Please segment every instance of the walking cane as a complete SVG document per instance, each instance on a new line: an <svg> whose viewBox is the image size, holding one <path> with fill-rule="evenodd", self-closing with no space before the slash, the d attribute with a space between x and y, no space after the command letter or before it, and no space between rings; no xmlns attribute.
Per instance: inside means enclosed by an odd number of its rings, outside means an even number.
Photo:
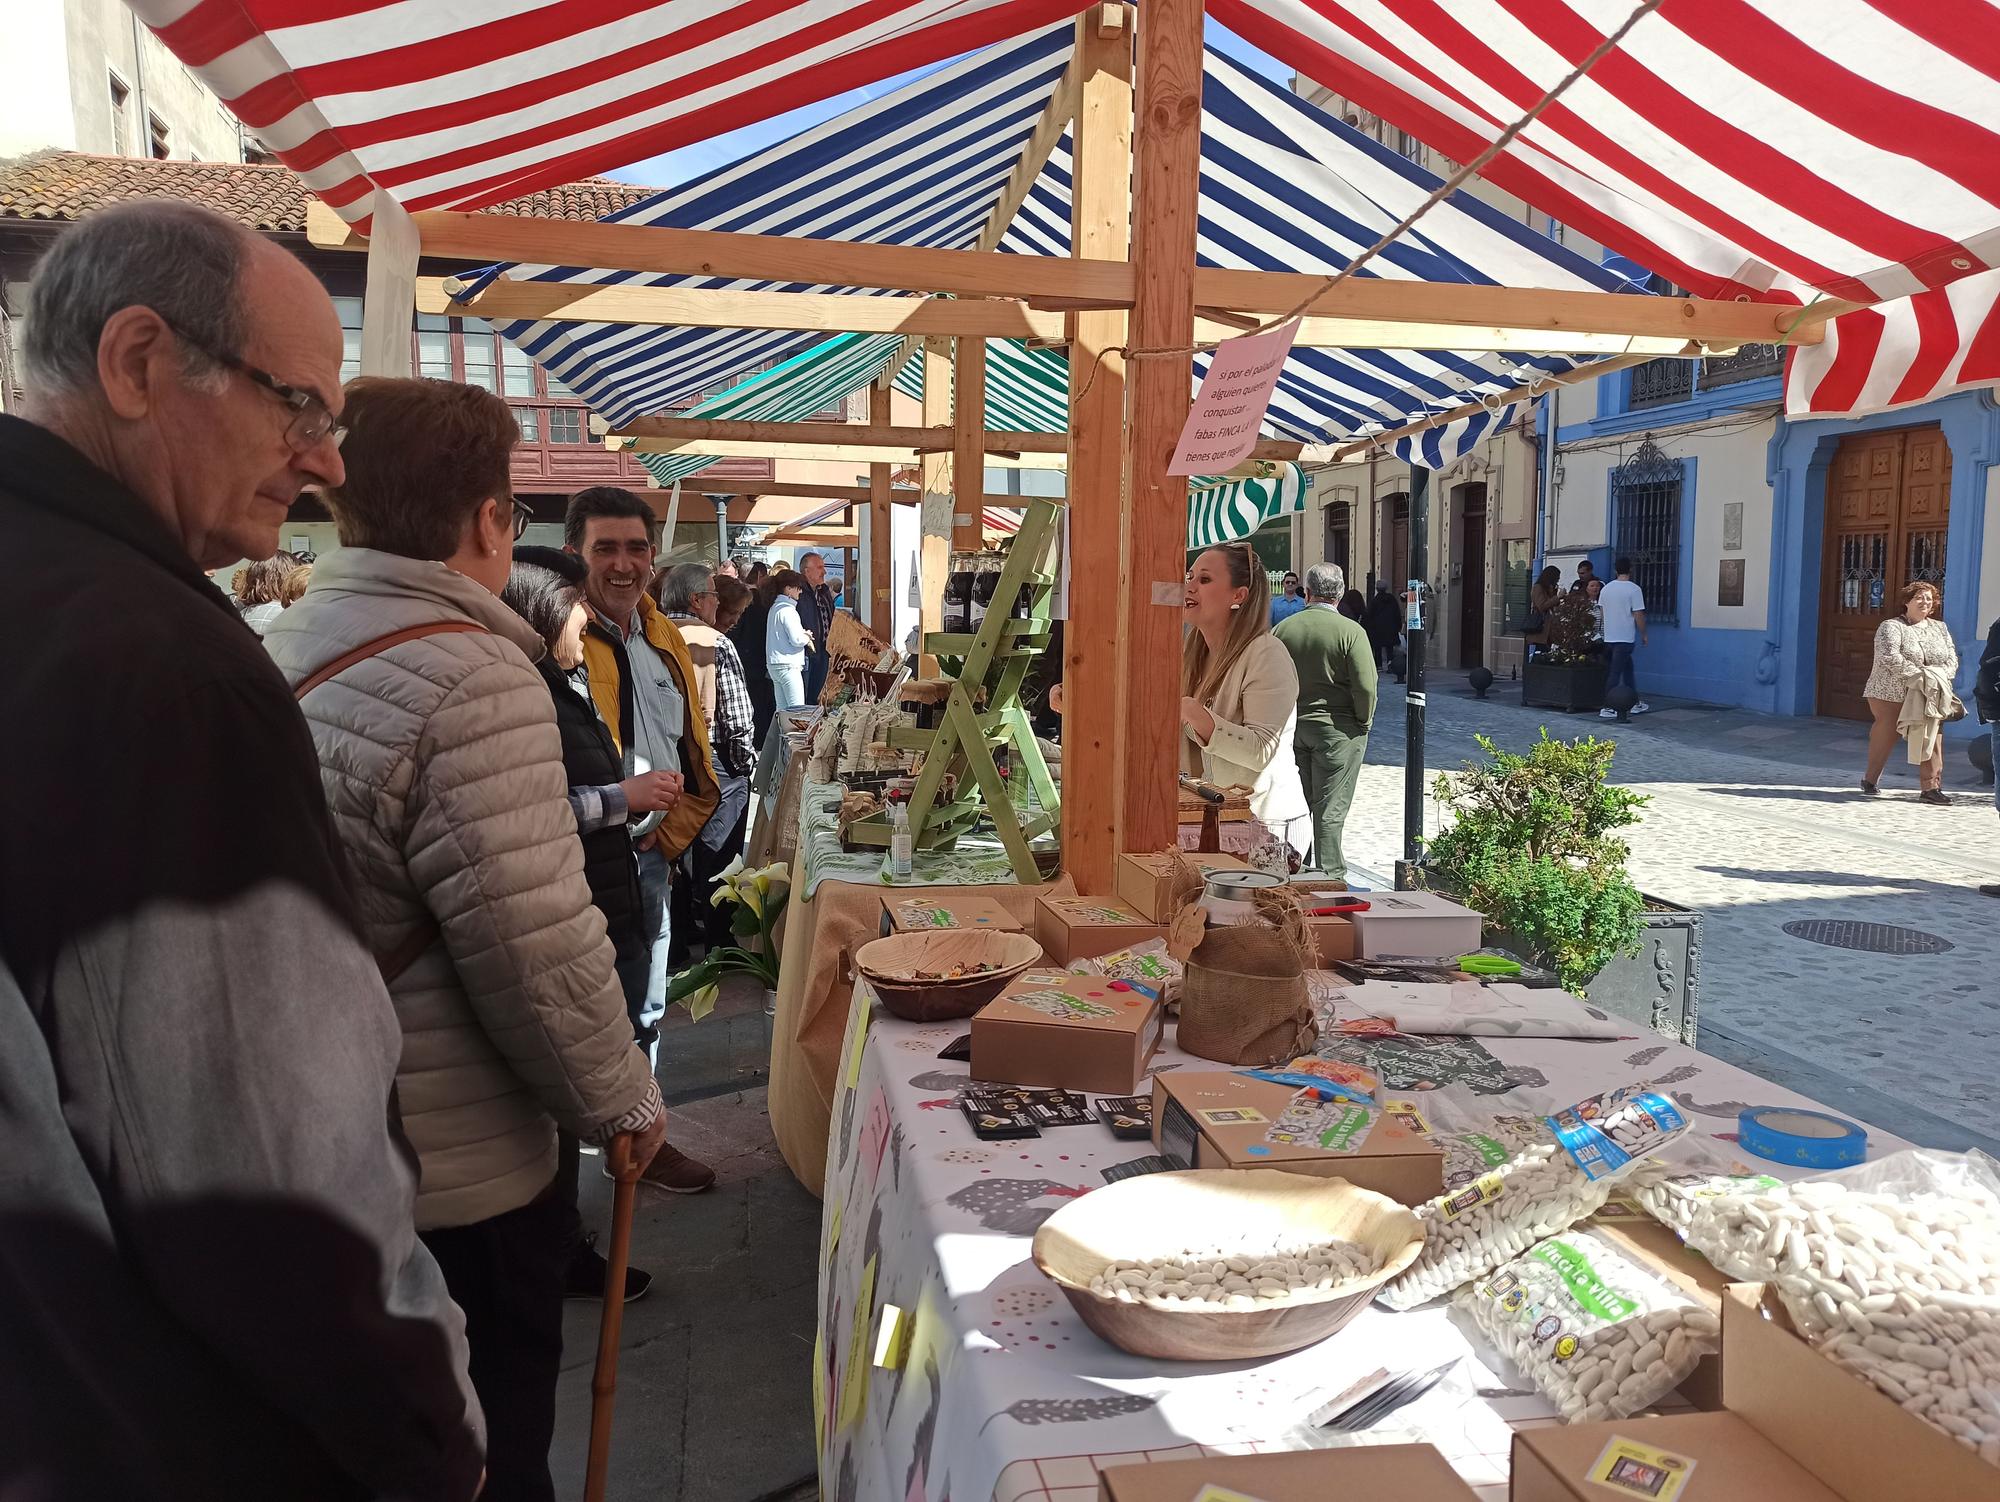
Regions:
<svg viewBox="0 0 2000 1502"><path fill-rule="evenodd" d="M633 1157L631 1133L619 1133L609 1142L608 1159L615 1185L613 1212L597 1358L592 1380L592 1416L583 1502L604 1502L622 1321L623 1295L629 1254L635 1193L639 1169Z"/></svg>

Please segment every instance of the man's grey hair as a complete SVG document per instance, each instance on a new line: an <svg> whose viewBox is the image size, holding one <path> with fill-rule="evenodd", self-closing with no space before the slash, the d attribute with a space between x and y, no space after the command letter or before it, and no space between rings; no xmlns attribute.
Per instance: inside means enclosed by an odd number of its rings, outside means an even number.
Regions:
<svg viewBox="0 0 2000 1502"><path fill-rule="evenodd" d="M227 354L241 352L247 323L239 290L243 269L259 240L252 231L221 214L190 203L158 200L120 204L95 212L64 233L37 264L32 283L32 304L23 341L24 366L34 388L57 396L95 389L99 345L106 325L120 310L135 306L149 307L183 334L183 368L190 382L212 391L227 377L224 368L192 346L190 341Z"/></svg>
<svg viewBox="0 0 2000 1502"><path fill-rule="evenodd" d="M692 607L693 599L713 588L713 569L709 564L692 562L672 565L661 576L659 595L662 608L672 614L691 615L695 613Z"/></svg>
<svg viewBox="0 0 2000 1502"><path fill-rule="evenodd" d="M1337 603L1344 594L1346 586L1344 571L1339 565L1323 562L1310 566L1304 575L1304 590L1308 600L1321 600Z"/></svg>

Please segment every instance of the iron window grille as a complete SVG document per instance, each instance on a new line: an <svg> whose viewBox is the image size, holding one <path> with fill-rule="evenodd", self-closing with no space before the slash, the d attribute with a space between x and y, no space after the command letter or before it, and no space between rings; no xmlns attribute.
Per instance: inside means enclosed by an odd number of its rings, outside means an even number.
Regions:
<svg viewBox="0 0 2000 1502"><path fill-rule="evenodd" d="M1633 580L1643 593L1649 624L1678 624L1683 462L1668 456L1648 437L1631 457L1612 472L1615 554L1631 560Z"/></svg>

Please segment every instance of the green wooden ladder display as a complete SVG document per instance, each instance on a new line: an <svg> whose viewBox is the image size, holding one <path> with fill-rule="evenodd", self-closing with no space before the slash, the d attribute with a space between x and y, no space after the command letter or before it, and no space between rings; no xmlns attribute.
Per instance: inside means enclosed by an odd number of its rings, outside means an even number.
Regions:
<svg viewBox="0 0 2000 1502"><path fill-rule="evenodd" d="M915 849L947 848L970 829L982 812L990 817L1021 884L1042 882L1030 841L1059 827L1059 796L1019 696L1024 677L1051 637L1049 610L1056 578L1051 562L1061 514L1058 503L1032 500L1007 555L987 614L976 633L925 633L923 650L937 657L954 681L936 729L899 728L891 732L890 745L926 753L907 808ZM994 750L1009 745L1016 774L1025 776L1040 806L1024 823L996 764ZM848 826L847 837L860 844L887 847L892 833L886 809ZM952 801L940 801L946 773L958 774ZM1030 603L1027 619L1011 614L1025 589Z"/></svg>

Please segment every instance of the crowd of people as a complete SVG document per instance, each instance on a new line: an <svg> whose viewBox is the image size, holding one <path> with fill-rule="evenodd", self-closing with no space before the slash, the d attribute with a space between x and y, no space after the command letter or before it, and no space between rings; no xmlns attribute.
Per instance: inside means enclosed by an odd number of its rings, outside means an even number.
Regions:
<svg viewBox="0 0 2000 1502"><path fill-rule="evenodd" d="M644 1186L697 1194L715 1172L673 1146L655 1069L670 972L693 948L730 941L706 889L743 843L755 751L777 707L804 702L823 672L835 600L817 556L761 577L746 561L657 567L652 508L631 491L595 486L570 498L561 549L521 545L530 514L509 484L517 424L498 395L449 381L340 377L343 335L330 299L301 262L232 221L191 205L155 202L106 209L64 236L42 262L24 351L34 399L26 417L0 416L6 567L45 629L0 688L10 837L0 860L0 1157L8 1214L0 1261L0 1397L23 1458L7 1481L38 1497L547 1498L564 1298L643 1294L643 1269L614 1291L576 1202L585 1153L629 1133ZM341 547L313 561L277 549L288 507L307 486L323 497ZM142 814L93 841L75 791L114 788ZM224 592L208 574L247 557Z"/></svg>

